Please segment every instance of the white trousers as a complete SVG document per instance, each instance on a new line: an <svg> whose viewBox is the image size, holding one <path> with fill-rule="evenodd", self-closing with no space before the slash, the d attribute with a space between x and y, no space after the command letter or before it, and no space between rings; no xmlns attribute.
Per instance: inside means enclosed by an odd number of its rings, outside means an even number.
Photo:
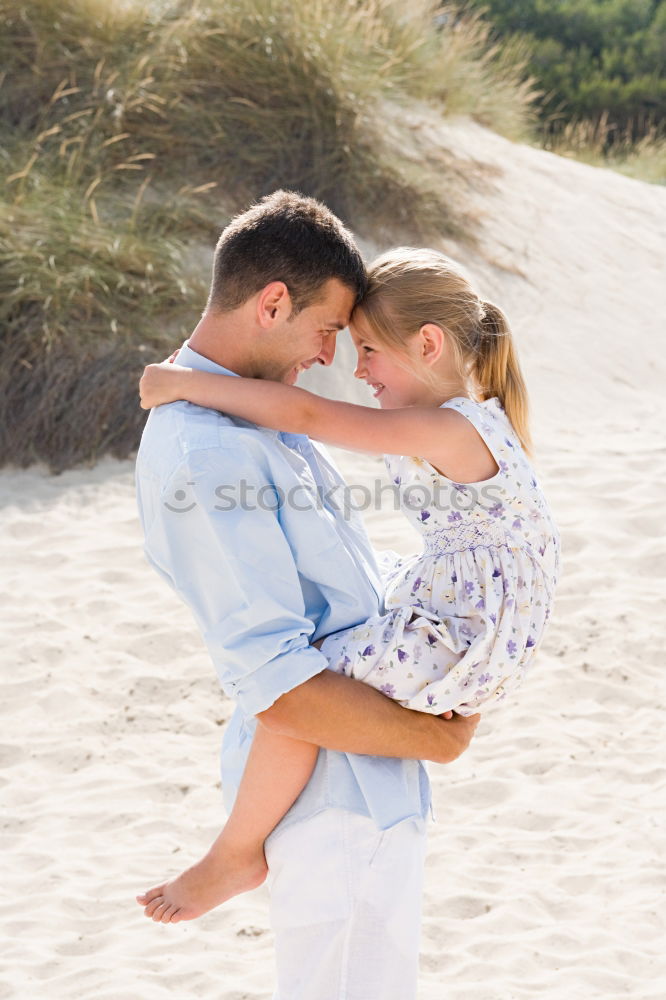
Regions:
<svg viewBox="0 0 666 1000"><path fill-rule="evenodd" d="M340 809L329 809L270 835L265 846L269 869L270 915L276 941L277 989L272 1000L416 1000L425 838L424 825L408 819L385 831L378 830L372 819Z"/></svg>

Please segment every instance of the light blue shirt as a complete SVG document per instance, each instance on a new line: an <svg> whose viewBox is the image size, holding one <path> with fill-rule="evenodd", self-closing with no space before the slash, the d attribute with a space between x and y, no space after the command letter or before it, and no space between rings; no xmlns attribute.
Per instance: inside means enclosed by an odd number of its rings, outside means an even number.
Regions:
<svg viewBox="0 0 666 1000"><path fill-rule="evenodd" d="M327 668L327 660L311 643L329 634L358 624L383 610L381 582L373 550L358 514L343 504L344 481L323 448L305 436L280 433L186 402L177 402L152 409L143 434L136 465L137 496L147 559L192 610L223 688L237 706L223 738L221 757L222 785L226 809L231 810L256 724L255 717L285 693ZM356 755L320 749L313 777L282 823L304 819L327 807L340 807L372 817L382 830L408 817L425 819L431 794L425 769L419 761ZM212 372L234 374L193 351L186 342L178 356L179 364Z"/></svg>

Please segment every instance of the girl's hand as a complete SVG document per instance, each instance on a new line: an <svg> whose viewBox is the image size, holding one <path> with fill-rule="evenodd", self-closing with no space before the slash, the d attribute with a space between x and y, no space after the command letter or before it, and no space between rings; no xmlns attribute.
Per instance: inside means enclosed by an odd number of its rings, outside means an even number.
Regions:
<svg viewBox="0 0 666 1000"><path fill-rule="evenodd" d="M146 367L139 383L141 408L148 409L183 398L183 380L191 369L180 366L170 360L157 364L151 364Z"/></svg>
<svg viewBox="0 0 666 1000"><path fill-rule="evenodd" d="M445 712L440 716L440 717L446 720L450 720L453 716L453 711L449 710Z"/></svg>

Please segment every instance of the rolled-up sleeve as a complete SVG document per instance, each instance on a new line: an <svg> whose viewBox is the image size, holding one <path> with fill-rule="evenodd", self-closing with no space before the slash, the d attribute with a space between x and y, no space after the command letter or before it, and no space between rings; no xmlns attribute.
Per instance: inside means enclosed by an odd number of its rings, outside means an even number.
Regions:
<svg viewBox="0 0 666 1000"><path fill-rule="evenodd" d="M306 615L302 589L290 544L282 529L276 488L256 437L235 435L228 447L196 449L182 459L152 509L150 521L144 524L147 557L192 609L225 693L234 699L246 715L255 715L270 707L280 696L327 668L326 658L308 643L315 626Z"/></svg>

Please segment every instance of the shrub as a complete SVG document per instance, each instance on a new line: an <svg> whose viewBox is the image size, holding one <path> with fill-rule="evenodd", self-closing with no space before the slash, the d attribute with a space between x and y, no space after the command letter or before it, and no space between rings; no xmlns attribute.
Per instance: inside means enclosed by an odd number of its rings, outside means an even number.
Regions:
<svg viewBox="0 0 666 1000"><path fill-rule="evenodd" d="M666 110L666 77L664 73L664 53L666 49L666 0L499 0L469 0L472 7L481 8L493 26L495 37L505 42L518 37L527 45L529 70L544 93L539 109L544 135L554 136L571 124L586 121L594 123L604 118L610 129L607 137L612 140L617 132L621 143L628 135L633 142L657 129L662 132Z"/></svg>

